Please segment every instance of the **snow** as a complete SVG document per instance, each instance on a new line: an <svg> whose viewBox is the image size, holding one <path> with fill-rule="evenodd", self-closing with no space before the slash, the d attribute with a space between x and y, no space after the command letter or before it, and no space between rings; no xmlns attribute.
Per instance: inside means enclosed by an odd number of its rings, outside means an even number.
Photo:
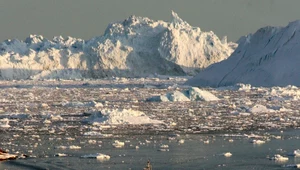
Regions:
<svg viewBox="0 0 300 170"><path fill-rule="evenodd" d="M259 29L255 34L243 37L238 41L239 43L238 47L232 55L228 59L216 64L214 64L201 72L193 78L187 81L186 84L194 86L208 86L212 87L231 86L237 83L251 84L253 86L262 86L266 87L277 86L285 86L289 85L300 86L300 81L298 77L300 60L298 56L299 52L299 48L297 48L299 42L300 34L298 34L300 29L300 20L289 23L286 27L270 27L270 26Z"/></svg>
<svg viewBox="0 0 300 170"><path fill-rule="evenodd" d="M175 12L172 12L172 22L167 22L159 20L155 21L145 17L131 16L123 21L109 24L103 36L95 37L89 40L85 40L69 37L64 38L60 36L54 37L51 41L40 35L31 35L23 41L17 39L3 41L0 45L0 78L9 80L16 79L67 79L98 78L118 76L122 77L137 77L153 75L183 75L190 74L192 75L214 63L224 60L231 54L236 47L235 43L227 43L225 38L221 41L212 31L208 32L201 31L200 28L190 26L187 22L183 21Z"/></svg>
<svg viewBox="0 0 300 170"><path fill-rule="evenodd" d="M151 119L144 113L140 111L137 111L129 109L104 109L100 111L102 112L97 112L93 113L90 117L82 121L87 122L94 125L103 125L107 124L112 125L129 124L133 125L150 124L163 124L163 122L159 120Z"/></svg>
<svg viewBox="0 0 300 170"><path fill-rule="evenodd" d="M192 87L187 90L181 91L176 91L159 96L156 96L146 99L148 101L155 101L160 102L173 101L171 102L178 101L215 101L219 100L216 96L211 93L210 92L203 89L200 89L196 87Z"/></svg>

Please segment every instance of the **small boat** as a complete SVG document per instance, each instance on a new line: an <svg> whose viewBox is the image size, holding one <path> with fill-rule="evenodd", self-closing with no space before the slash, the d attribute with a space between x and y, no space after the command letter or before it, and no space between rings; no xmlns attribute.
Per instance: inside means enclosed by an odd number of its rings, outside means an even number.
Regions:
<svg viewBox="0 0 300 170"><path fill-rule="evenodd" d="M8 160L12 160L17 158L18 156L13 154L9 154L9 153L1 149L0 150L0 161Z"/></svg>

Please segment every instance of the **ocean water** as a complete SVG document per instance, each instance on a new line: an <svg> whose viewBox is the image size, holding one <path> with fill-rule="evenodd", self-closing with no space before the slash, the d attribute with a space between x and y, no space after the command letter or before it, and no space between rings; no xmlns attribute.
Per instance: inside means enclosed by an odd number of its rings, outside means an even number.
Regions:
<svg viewBox="0 0 300 170"><path fill-rule="evenodd" d="M289 130L282 133L278 131L274 131L264 135L270 138L265 144L257 145L250 143L251 139L242 135L228 136L222 134L186 135L182 134L174 140L168 139L168 135L132 135L118 136L118 138L101 138L94 136L74 136L74 140L63 140L64 136L39 135L38 145L32 152L32 157L22 159L0 162L0 169L18 170L21 169L112 169L116 170L133 169L143 169L149 159L153 169L210 169L254 169L258 170L275 169L287 169L286 165L291 164L300 164L300 158L295 158L290 156L288 162L278 162L268 159L276 154L287 155L300 147L300 130ZM112 156L109 161L102 161L95 159L80 158L82 155L102 153ZM127 142L123 148L114 148L112 144L115 139ZM19 144L15 144L11 149L21 151L27 149L22 146L22 142L26 143L26 141L18 140ZM65 146L72 145L76 145L81 147L81 149L75 150L56 148L63 145ZM169 145L169 151L158 151L163 143ZM67 157L59 157L53 156L57 153L64 153L68 155ZM232 157L225 157L222 153L231 152ZM186 140L182 145L177 142L178 138ZM88 140L95 140L97 144L89 144ZM271 137L272 135L281 136L281 139L276 139ZM209 143L203 143L209 139ZM233 142L228 141L233 138ZM139 145L139 149L135 148Z"/></svg>

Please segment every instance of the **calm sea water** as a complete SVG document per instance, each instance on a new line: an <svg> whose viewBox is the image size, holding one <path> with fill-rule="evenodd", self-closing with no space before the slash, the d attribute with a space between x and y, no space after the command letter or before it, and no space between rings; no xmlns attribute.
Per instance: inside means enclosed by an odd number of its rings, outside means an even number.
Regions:
<svg viewBox="0 0 300 170"><path fill-rule="evenodd" d="M267 159L275 154L286 155L296 149L300 148L300 130L289 130L282 133L278 131L270 132L272 134L282 136L282 139L272 139L261 145L253 145L247 137L225 137L219 134L209 135L182 135L177 139L185 139L185 144L180 144L175 140L168 140L166 136L124 136L118 139L122 141L128 140L131 142L126 144L124 148L114 148L111 143L116 139L102 139L94 137L78 136L73 141L57 140L56 139L50 140L51 136L41 136L40 141L35 141L41 143L32 153L37 158L31 158L0 162L0 169L18 170L21 169L106 169L123 170L130 169L135 170L140 170L144 168L148 160L150 160L154 170L163 169L201 169L254 169L258 170L275 169L288 169L283 165L290 164L295 164L300 163L300 158L289 157L289 161L285 162L277 162ZM111 156L110 161L100 161L96 159L89 159L81 158L81 156L96 153L103 153ZM56 149L56 146L67 145L73 145L71 144L83 147L78 150L60 149ZM169 145L169 151L165 152L158 151L160 144L165 144ZM65 153L69 155L68 157L55 157L55 153ZM232 156L228 158L221 154L227 152L231 152ZM97 144L88 144L88 140L96 140ZM21 144L15 146L15 150L20 150ZM208 139L210 144L205 144L203 141ZM152 143L145 143L145 140L148 140ZM228 139L233 139L233 142L229 142ZM138 145L139 149L134 148ZM98 141L102 141L101 145Z"/></svg>

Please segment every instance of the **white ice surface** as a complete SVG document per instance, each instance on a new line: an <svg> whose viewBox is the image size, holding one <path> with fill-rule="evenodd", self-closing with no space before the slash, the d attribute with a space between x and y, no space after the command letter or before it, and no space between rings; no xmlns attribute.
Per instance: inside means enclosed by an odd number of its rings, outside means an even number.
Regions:
<svg viewBox="0 0 300 170"><path fill-rule="evenodd" d="M238 41L239 43L238 47L232 55L228 59L216 64L212 65L193 78L187 81L186 84L194 86L205 86L216 87L233 85L239 83L251 84L253 86L265 86L269 87L274 86L284 86L291 85L300 86L299 74L300 70L299 48L298 47L300 36L299 32L300 28L300 19L299 20L289 23L286 27L270 27L270 26L259 29L256 33L243 37Z"/></svg>
<svg viewBox="0 0 300 170"><path fill-rule="evenodd" d="M159 120L151 119L144 113L140 111L137 111L129 109L104 109L100 111L102 112L97 112L93 113L90 117L82 121L87 122L96 125L103 125L107 124L111 125L128 124L138 125L141 124L163 124L163 122Z"/></svg>
<svg viewBox="0 0 300 170"><path fill-rule="evenodd" d="M123 21L109 24L103 36L95 37L89 40L84 40L70 37L64 38L60 36L54 37L51 41L40 35L30 35L24 42L16 39L8 40L0 43L0 79L54 79L58 78L63 79L96 78L118 76L132 77L139 76L145 76L157 74L166 75L179 75L194 74L198 71L212 64L225 59L231 54L236 47L235 43L227 42L226 38L220 40L212 31L208 32L201 31L200 28L190 26L187 22L183 21L176 13L172 12L172 22L166 22L160 20L156 21L145 17L131 16Z"/></svg>
<svg viewBox="0 0 300 170"><path fill-rule="evenodd" d="M181 91L176 91L159 96L155 96L147 99L147 101L155 101L159 102L172 101L172 102L177 101L216 101L220 99L215 96L215 95L203 89L200 89L196 87L192 87L187 90Z"/></svg>

